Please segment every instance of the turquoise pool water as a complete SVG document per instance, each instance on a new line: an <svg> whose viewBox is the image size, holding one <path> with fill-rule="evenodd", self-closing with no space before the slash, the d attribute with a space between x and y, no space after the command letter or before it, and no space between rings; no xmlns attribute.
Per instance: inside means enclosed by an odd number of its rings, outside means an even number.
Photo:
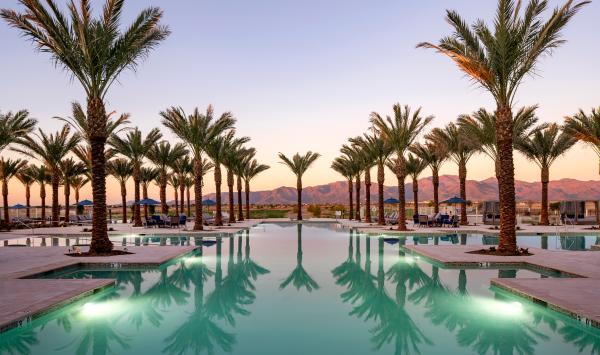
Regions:
<svg viewBox="0 0 600 355"><path fill-rule="evenodd" d="M379 238L362 235L325 225L266 224L235 236L194 242L202 247L196 252L154 269L74 269L58 271L46 277L79 278L116 278L117 287L62 308L33 321L24 327L0 334L0 354L379 354L584 354L600 352L600 332L571 319L489 287L489 278L504 277L533 278L550 277L530 270L492 269L455 270L439 268L422 259L404 254L399 243L390 244Z"/></svg>

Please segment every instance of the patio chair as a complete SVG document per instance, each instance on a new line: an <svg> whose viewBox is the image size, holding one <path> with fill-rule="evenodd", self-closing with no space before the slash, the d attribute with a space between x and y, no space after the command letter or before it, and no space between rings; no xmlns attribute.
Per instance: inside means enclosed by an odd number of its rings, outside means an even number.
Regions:
<svg viewBox="0 0 600 355"><path fill-rule="evenodd" d="M419 216L416 214L414 214L413 217L413 226L420 226Z"/></svg>
<svg viewBox="0 0 600 355"><path fill-rule="evenodd" d="M151 217L146 217L148 216L144 217L144 221L143 224L145 228L156 227L158 226L157 221Z"/></svg>
<svg viewBox="0 0 600 355"><path fill-rule="evenodd" d="M177 227L178 229L179 225L179 216L172 216L168 218L168 220L167 225L171 228Z"/></svg>
<svg viewBox="0 0 600 355"><path fill-rule="evenodd" d="M418 218L419 225L420 227L423 226L427 227L429 226L429 222L428 217L427 215L419 215Z"/></svg>
<svg viewBox="0 0 600 355"><path fill-rule="evenodd" d="M187 216L184 214L180 214L179 219L179 224L185 226L187 221Z"/></svg>
<svg viewBox="0 0 600 355"><path fill-rule="evenodd" d="M215 219L214 216L213 216L208 213L203 213L203 221L204 225L209 226L207 225L214 224Z"/></svg>
<svg viewBox="0 0 600 355"><path fill-rule="evenodd" d="M164 227L164 222L161 217L160 215L152 215L151 217L154 222L155 226L159 228Z"/></svg>

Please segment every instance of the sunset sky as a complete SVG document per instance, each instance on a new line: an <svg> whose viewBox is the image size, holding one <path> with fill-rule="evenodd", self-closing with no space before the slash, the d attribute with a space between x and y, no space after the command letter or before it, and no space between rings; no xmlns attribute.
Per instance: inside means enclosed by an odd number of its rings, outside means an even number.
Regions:
<svg viewBox="0 0 600 355"><path fill-rule="evenodd" d="M187 111L213 104L217 113L232 111L238 120L238 134L250 137L261 162L273 166L254 181L253 190L295 185L295 177L277 162L277 151L289 154L311 150L323 155L304 178L304 186L326 183L343 179L328 167L346 138L362 134L369 127L368 116L373 111L389 115L394 102L422 108L424 113L436 115L432 127L442 126L464 113L469 113L481 107L494 109L491 96L465 79L449 60L429 50L414 49L419 41L436 41L451 31L444 19L445 8L456 9L471 22L478 18L491 19L497 0L345 1L265 1L136 0L126 2L125 25L135 13L151 5L164 9L164 21L173 34L149 56L136 73L128 72L113 87L107 99L107 109L131 113L132 123L145 132L154 127L161 127L158 113L172 105L181 106ZM539 104L538 115L541 121L562 122L564 116L599 105L598 25L600 2L594 1L577 15L564 33L567 43L541 62L536 76L526 80L517 97L516 106ZM55 132L61 125L53 116L68 116L71 101L84 101L83 89L65 71L55 68L48 55L39 53L13 29L0 21L0 35L3 51L0 69L0 111L5 112L26 108L39 120L41 129ZM598 179L598 159L591 149L579 145L552 166L551 178ZM468 166L468 178L479 180L493 176L493 164L486 156L472 158ZM529 181L539 180L539 169L519 156L516 165L516 178ZM25 202L20 185L16 181L11 184L10 203ZM110 178L109 202L120 200L117 184ZM456 164L449 162L442 169L442 174L457 174ZM1 7L19 8L16 0L3 0ZM205 192L215 191L209 175ZM166 129L162 129L166 139L176 140ZM88 185L81 198L92 197ZM38 202L37 186L33 191L33 204ZM393 185L395 181L389 172L386 184ZM153 188L151 195L158 198L158 188ZM552 8L563 1L550 1Z"/></svg>

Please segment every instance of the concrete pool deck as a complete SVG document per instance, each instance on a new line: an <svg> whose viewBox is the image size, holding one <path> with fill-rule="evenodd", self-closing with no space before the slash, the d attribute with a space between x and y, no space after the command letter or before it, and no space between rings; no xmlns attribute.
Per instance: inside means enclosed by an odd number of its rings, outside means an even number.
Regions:
<svg viewBox="0 0 600 355"><path fill-rule="evenodd" d="M33 319L61 306L110 286L114 285L114 280L90 279L22 279L26 277L61 268L83 265L110 265L116 268L127 265L157 266L177 257L188 253L194 250L195 246L170 246L168 247L129 247L128 250L134 254L122 255L107 257L85 257L81 258L66 256L67 247L13 248L0 248L0 315L0 332L24 325Z"/></svg>
<svg viewBox="0 0 600 355"><path fill-rule="evenodd" d="M577 319L587 324L600 328L600 268L600 253L588 251L552 251L534 248L530 248L531 256L511 256L507 257L472 254L466 252L481 249L481 246L445 245L406 245L405 249L451 268L508 266L525 267L557 271L579 277L568 279L563 278L521 279L492 279L490 284L543 305Z"/></svg>

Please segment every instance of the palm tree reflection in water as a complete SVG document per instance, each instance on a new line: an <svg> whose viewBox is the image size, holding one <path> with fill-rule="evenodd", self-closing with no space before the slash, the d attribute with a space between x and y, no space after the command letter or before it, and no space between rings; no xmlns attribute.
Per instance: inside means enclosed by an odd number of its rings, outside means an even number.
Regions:
<svg viewBox="0 0 600 355"><path fill-rule="evenodd" d="M297 290L299 290L304 287L309 292L319 289L319 285L317 283L308 273L304 268L302 264L303 253L302 248L302 223L297 223L297 264L295 268L287 278L280 284L279 289L285 289L291 282Z"/></svg>

